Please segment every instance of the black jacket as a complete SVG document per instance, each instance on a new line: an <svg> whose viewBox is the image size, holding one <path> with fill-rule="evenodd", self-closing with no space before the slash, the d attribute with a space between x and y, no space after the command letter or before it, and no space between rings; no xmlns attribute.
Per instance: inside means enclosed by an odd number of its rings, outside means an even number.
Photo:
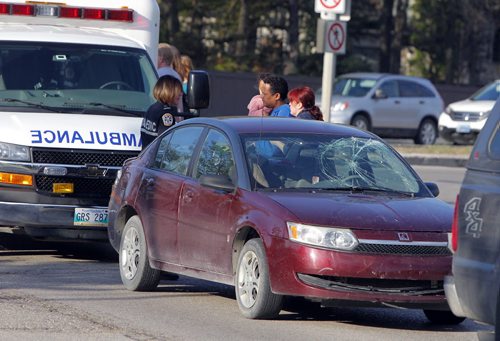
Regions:
<svg viewBox="0 0 500 341"><path fill-rule="evenodd" d="M142 147L143 149L148 145L158 136L164 131L169 128L175 124L175 118L178 113L176 107L167 105L160 102L156 102L149 107L143 118L141 129L141 133Z"/></svg>

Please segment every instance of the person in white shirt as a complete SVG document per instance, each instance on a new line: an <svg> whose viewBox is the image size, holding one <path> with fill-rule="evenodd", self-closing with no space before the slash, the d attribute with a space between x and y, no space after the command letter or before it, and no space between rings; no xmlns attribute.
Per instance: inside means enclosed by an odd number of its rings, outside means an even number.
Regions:
<svg viewBox="0 0 500 341"><path fill-rule="evenodd" d="M177 79L182 83L181 77L177 71L172 67L176 61L176 59L180 59L180 53L176 47L167 43L160 43L158 47L158 54L157 69L159 77L167 75L171 76ZM184 109L182 97L177 104L178 111L182 113ZM181 117L177 117L176 120L177 122L183 119Z"/></svg>
<svg viewBox="0 0 500 341"><path fill-rule="evenodd" d="M165 75L169 75L174 77L178 79L182 82L182 80L179 74L173 67L175 58L180 58L178 50L173 46L167 43L160 43L158 49L158 55L157 68L159 76L161 77Z"/></svg>

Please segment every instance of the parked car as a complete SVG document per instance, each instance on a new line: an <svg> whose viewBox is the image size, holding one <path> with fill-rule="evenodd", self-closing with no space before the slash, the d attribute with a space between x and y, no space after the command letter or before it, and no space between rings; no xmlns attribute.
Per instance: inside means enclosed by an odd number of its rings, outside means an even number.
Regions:
<svg viewBox="0 0 500 341"><path fill-rule="evenodd" d="M439 129L439 133L442 138L455 144L473 144L478 134L482 129L496 101L500 95L500 79L487 85L479 90L470 97L464 100L456 102L450 104L440 116L438 124Z"/></svg>
<svg viewBox="0 0 500 341"><path fill-rule="evenodd" d="M158 285L161 270L233 285L240 310L247 318L272 318L278 316L285 295L305 297L325 305L357 305L420 308L432 322L457 323L463 321L451 313L444 295L443 279L451 270L451 253L446 244L451 227L453 207L434 197L438 194L437 184L425 184L399 154L374 134L350 127L322 122L282 118L234 117L230 118L195 118L178 123L158 138L136 158L126 161L113 189L109 206L110 223L108 230L110 242L118 252L121 278L126 288L133 291L152 290Z"/></svg>
<svg viewBox="0 0 500 341"><path fill-rule="evenodd" d="M495 326L496 341L500 336L500 185L500 98L496 103L489 116L484 127L479 134L467 165L467 169L456 201L451 242L454 251L452 272L453 276L446 277L445 286L447 298L454 313L460 316L465 316Z"/></svg>
<svg viewBox="0 0 500 341"><path fill-rule="evenodd" d="M359 128L373 132L382 137L405 138L412 138L416 144L434 144L438 136L437 124L439 116L444 107L444 103L440 95L432 83L426 79L401 75L377 73L349 73L337 78L334 85L330 113L330 122L352 125ZM316 95L318 106L321 102L321 89Z"/></svg>

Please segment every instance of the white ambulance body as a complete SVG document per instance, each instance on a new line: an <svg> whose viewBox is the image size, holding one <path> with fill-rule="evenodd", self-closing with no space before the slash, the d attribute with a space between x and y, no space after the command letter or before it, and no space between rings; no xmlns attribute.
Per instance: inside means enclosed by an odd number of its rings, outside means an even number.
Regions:
<svg viewBox="0 0 500 341"><path fill-rule="evenodd" d="M140 129L142 115L154 101L152 90L157 79L155 68L158 42L159 9L156 0L68 0L63 3L39 3L14 0L0 4L0 226L18 228L35 237L56 237L107 240L107 207L113 181L124 160L137 155L141 148Z"/></svg>

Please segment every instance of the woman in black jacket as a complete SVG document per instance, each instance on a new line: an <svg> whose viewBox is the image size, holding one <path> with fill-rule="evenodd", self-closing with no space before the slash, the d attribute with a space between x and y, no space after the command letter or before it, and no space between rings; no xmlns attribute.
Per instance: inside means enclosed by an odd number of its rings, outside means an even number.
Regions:
<svg viewBox="0 0 500 341"><path fill-rule="evenodd" d="M290 108L291 114L296 117L302 119L318 120L323 121L323 116L321 111L319 107L315 105L315 96L313 91L310 87L304 86L306 87L298 87L293 89L288 92L288 97Z"/></svg>
<svg viewBox="0 0 500 341"><path fill-rule="evenodd" d="M143 118L141 126L141 133L142 147L143 149L153 141L158 136L164 131L175 124L177 115L178 113L176 105L181 97L183 92L182 89L182 84L177 78L167 75L159 78L153 90L153 95L157 101L149 107Z"/></svg>

